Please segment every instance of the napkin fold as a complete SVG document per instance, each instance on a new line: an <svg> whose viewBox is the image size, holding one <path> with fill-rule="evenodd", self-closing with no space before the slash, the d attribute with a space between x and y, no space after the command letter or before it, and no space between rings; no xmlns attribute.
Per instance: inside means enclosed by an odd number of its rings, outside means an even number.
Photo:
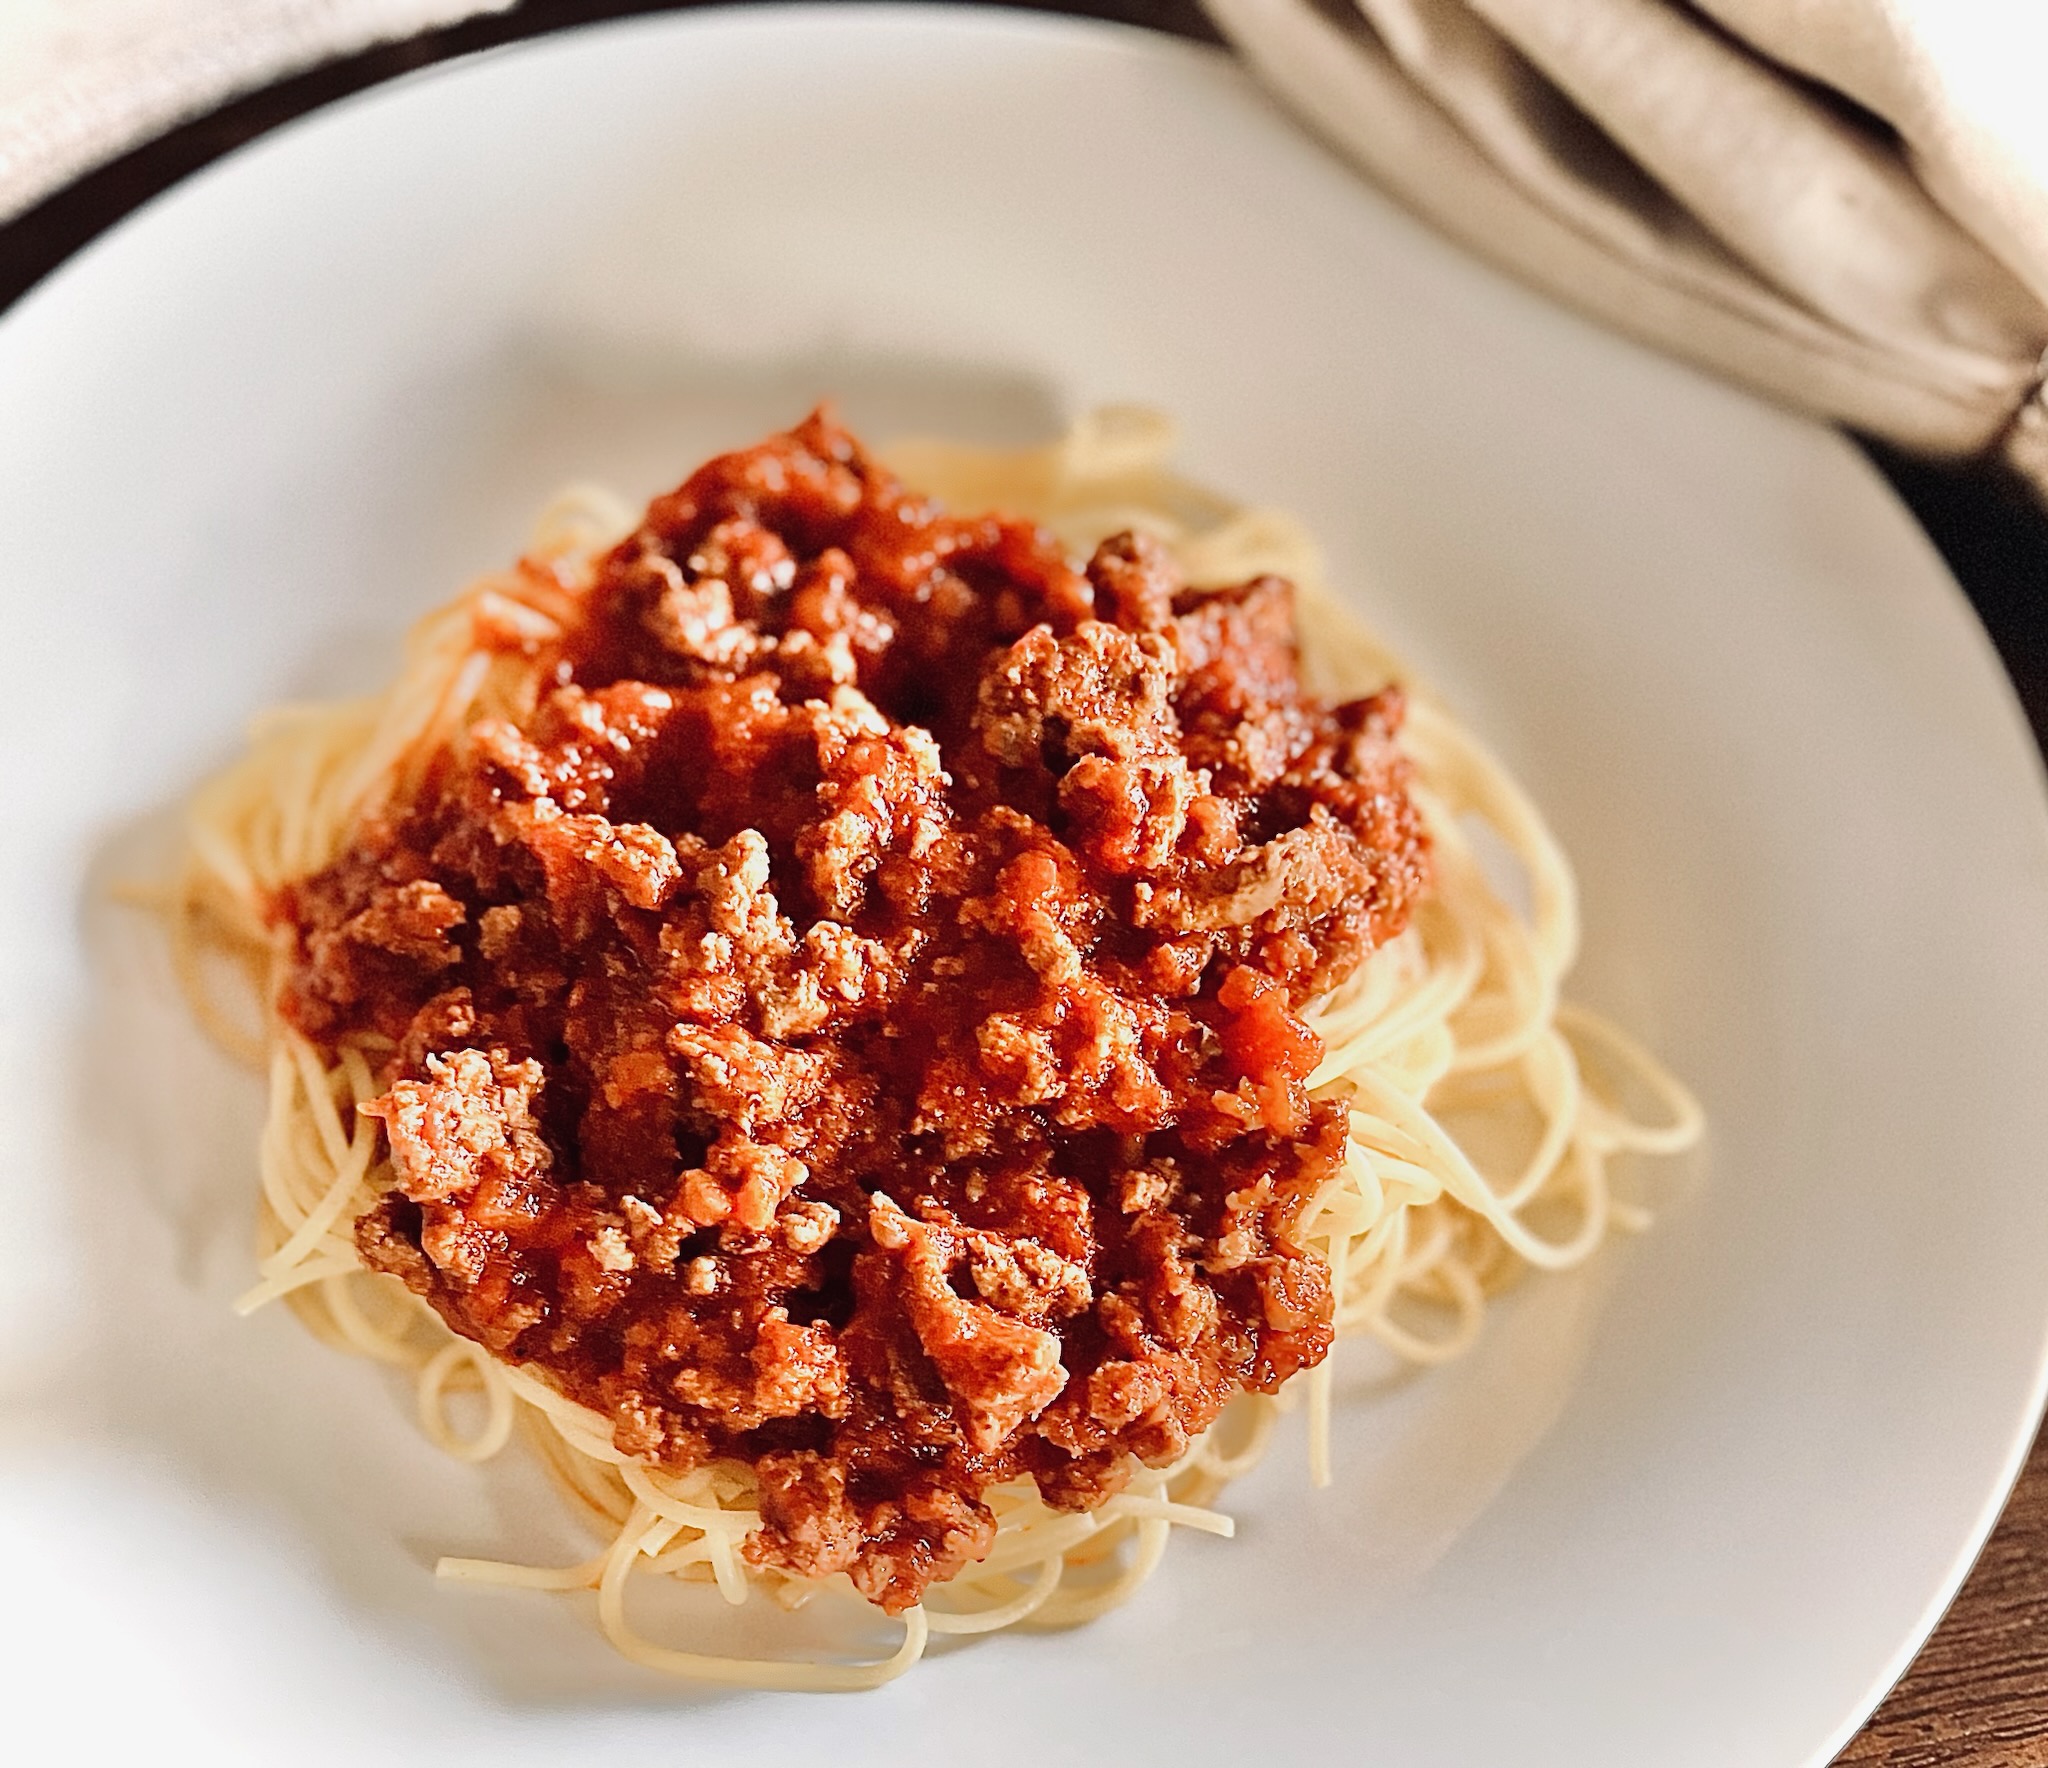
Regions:
<svg viewBox="0 0 2048 1768"><path fill-rule="evenodd" d="M2048 493L2048 410L2041 391L2048 338L2048 108L2038 84L2048 61L2048 7L2008 0L1244 0L1202 0L1212 19L1283 102L1411 209L1479 254L1606 323L1795 406L1928 452L1960 454L1997 449Z"/></svg>
<svg viewBox="0 0 2048 1768"><path fill-rule="evenodd" d="M228 99L329 59L482 13L508 9L516 0L0 0L0 224L97 165Z"/></svg>

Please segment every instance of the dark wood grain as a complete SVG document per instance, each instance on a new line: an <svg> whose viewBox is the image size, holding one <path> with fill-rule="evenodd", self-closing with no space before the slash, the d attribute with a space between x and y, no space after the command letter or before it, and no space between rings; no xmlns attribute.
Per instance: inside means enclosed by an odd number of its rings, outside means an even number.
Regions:
<svg viewBox="0 0 2048 1768"><path fill-rule="evenodd" d="M1997 1527L1955 1603L1914 1663L1863 1730L1836 1759L1842 1768L2048 1768L2048 1438L2036 1445Z"/></svg>
<svg viewBox="0 0 2048 1768"><path fill-rule="evenodd" d="M2002 1519L1951 1610L1901 1682L1838 1759L1843 1768L2048 1768L2048 1439L2038 1442ZM106 228L179 178L273 127L346 94L450 57L574 24L671 8L675 0L528 0L512 12L388 45L330 64L233 102L92 173L0 229L0 309ZM1983 619L2041 739L2048 744L2048 512L2009 475L1989 466L1929 464L1866 441L1866 450L1935 540ZM1194 0L996 0L1116 20L1215 41Z"/></svg>

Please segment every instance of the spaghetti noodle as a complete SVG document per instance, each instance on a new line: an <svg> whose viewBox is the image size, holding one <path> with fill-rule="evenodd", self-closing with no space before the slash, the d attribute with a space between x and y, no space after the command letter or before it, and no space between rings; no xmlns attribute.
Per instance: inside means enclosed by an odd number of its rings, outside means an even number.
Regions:
<svg viewBox="0 0 2048 1768"><path fill-rule="evenodd" d="M595 1593L602 1630L626 1657L670 1674L756 1687L863 1689L901 1674L937 1636L1080 1623L1122 1602L1152 1573L1176 1528L1231 1533L1212 1501L1263 1452L1281 1400L1248 1393L1169 1465L1143 1468L1092 1510L1055 1509L1021 1477L985 1494L995 1524L990 1549L905 1612L901 1646L880 1661L795 1663L684 1652L643 1638L626 1613L631 1580L649 1574L711 1585L730 1604L761 1588L791 1607L815 1593L814 1580L749 1562L741 1545L763 1525L759 1489L748 1465L718 1458L681 1473L619 1448L611 1420L567 1397L534 1370L502 1361L361 1258L355 1223L394 1183L377 1069L392 1047L369 1032L342 1036L329 1057L277 1010L293 952L273 909L281 894L334 861L366 816L415 792L436 758L460 733L533 704L533 662L505 635L544 637L569 623L601 552L632 524L632 514L599 492L574 491L549 510L524 570L484 582L416 627L398 683L374 701L276 711L257 727L248 756L195 800L174 928L180 966L207 1026L267 1065L271 1100L261 1142L260 1280L240 1302L245 1311L282 1298L323 1341L411 1372L423 1431L451 1456L483 1462L521 1432L606 1547L589 1561L557 1569L444 1559L445 1578ZM1423 1365L1458 1355L1480 1332L1487 1301L1524 1269L1567 1269L1640 1214L1610 1193L1609 1163L1621 1153L1672 1154L1698 1137L1701 1114L1685 1089L1617 1029L1559 998L1579 940L1574 879L1542 819L1498 763L1428 697L1411 693L1403 739L1433 853L1434 881L1407 925L1304 1013L1323 1050L1305 1086L1346 1122L1342 1155L1300 1212L1297 1239L1328 1267L1336 1329ZM1009 453L906 443L889 456L903 478L956 507L998 506L1041 523L1083 556L1107 535L1135 529L1165 543L1189 584L1236 584L1269 573L1292 580L1310 687L1335 697L1372 692L1401 672L1323 588L1315 548L1287 517L1237 508L1168 472L1171 428L1149 412L1097 412L1053 448ZM266 1016L254 1039L206 986L208 952L238 957ZM1312 1480L1328 1483L1331 1358L1305 1370ZM1521 914L1489 880L1470 831L1478 823L1515 856L1530 907ZM480 1424L459 1430L448 1402L457 1393L481 1398Z"/></svg>

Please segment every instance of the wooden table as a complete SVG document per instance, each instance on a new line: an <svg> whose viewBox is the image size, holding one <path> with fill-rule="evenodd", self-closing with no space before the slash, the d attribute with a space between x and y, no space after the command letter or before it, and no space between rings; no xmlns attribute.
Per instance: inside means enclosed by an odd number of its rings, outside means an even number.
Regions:
<svg viewBox="0 0 2048 1768"><path fill-rule="evenodd" d="M2048 1436L2035 1449L1992 1539L1952 1608L1909 1672L1838 1761L1865 1768L2048 1768ZM0 308L119 217L177 179L266 130L344 94L448 57L589 20L671 9L663 0L526 0L512 14L466 24L349 58L230 104L86 177L0 230ZM2025 489L1993 467L1932 465L1866 443L1867 451L1927 529L1976 606L2014 679L2038 737L2048 747L2048 516ZM1058 0L1050 8L1131 22L1215 42L1195 0Z"/></svg>

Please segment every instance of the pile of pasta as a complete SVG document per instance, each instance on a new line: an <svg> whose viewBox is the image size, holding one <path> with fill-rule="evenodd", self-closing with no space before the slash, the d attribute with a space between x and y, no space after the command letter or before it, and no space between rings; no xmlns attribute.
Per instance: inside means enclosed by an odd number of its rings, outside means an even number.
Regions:
<svg viewBox="0 0 2048 1768"><path fill-rule="evenodd" d="M444 1578L594 1594L602 1630L621 1654L661 1672L743 1686L846 1690L878 1686L916 1663L932 1637L1078 1624L1125 1602L1158 1566L1177 1528L1231 1534L1216 1499L1264 1453L1280 1412L1306 1399L1310 1482L1329 1482L1332 1365L1361 1339L1407 1364L1437 1364L1468 1349L1483 1328L1489 1301L1527 1271L1563 1271L1645 1217L1610 1184L1619 1156L1676 1154L1700 1137L1701 1111L1686 1089L1615 1025L1561 998L1580 938L1574 875L1542 818L1506 770L1332 596L1310 537L1283 513L1242 509L1170 472L1173 427L1154 412L1114 407L1091 415L1054 446L1016 452L908 442L884 453L902 479L954 508L999 508L1040 520L1081 557L1106 535L1137 527L1163 540L1193 585L1229 585L1268 572L1294 581L1308 685L1330 698L1352 698L1399 679L1410 695L1404 742L1434 847L1435 885L1410 926L1304 1015L1327 1049L1310 1089L1349 1107L1348 1154L1308 1209L1302 1235L1332 1271L1339 1349L1276 1396L1245 1395L1171 1467L1138 1470L1126 1489L1090 1514L1051 1510L1026 1480L990 1493L998 1521L992 1552L904 1615L901 1645L878 1661L800 1661L687 1651L643 1637L627 1613L633 1580L663 1577L710 1585L732 1605L759 1593L794 1608L818 1593L804 1581L751 1568L738 1549L759 1521L749 1469L719 1462L679 1475L620 1453L605 1419L449 1330L427 1306L356 1256L355 1217L392 1184L380 1122L355 1109L377 1095L378 1047L345 1042L331 1062L271 1010L289 953L265 909L280 887L329 863L365 811L407 787L427 758L476 720L532 705L531 665L475 642L476 619L560 621L634 513L604 492L578 488L544 514L530 555L548 568L485 579L414 629L395 685L372 701L280 709L260 722L246 757L195 800L173 915L175 953L199 1013L220 1041L265 1067L270 1097L261 1143L260 1280L238 1304L246 1311L281 1299L326 1343L408 1372L423 1431L452 1456L481 1463L524 1436L600 1543L589 1559L563 1568L444 1558ZM243 1000L225 999L215 959L227 955L247 987Z"/></svg>

